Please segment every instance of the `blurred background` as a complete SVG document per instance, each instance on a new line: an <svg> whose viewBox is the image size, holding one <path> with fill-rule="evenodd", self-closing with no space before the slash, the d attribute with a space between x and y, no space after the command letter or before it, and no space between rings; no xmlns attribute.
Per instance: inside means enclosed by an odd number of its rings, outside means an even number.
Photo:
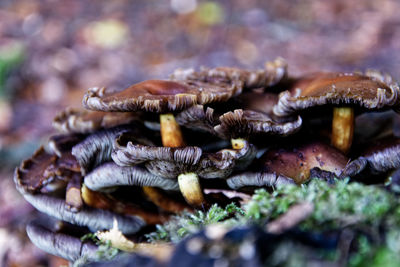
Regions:
<svg viewBox="0 0 400 267"><path fill-rule="evenodd" d="M58 266L67 263L57 258L49 256L34 247L26 238L24 226L34 215L33 210L15 190L12 178L14 168L52 134L51 121L55 114L67 106L80 106L83 94L89 87L105 86L117 89L150 78L165 78L177 67L222 66L234 66L252 69L262 68L264 63L279 56L287 59L290 75L297 75L314 71L351 71L372 68L391 73L397 81L400 76L400 1L394 0L325 1L299 0L284 1L280 0L231 0L213 1L191 0L134 0L93 1L71 0L0 0L0 262L0 266Z"/></svg>

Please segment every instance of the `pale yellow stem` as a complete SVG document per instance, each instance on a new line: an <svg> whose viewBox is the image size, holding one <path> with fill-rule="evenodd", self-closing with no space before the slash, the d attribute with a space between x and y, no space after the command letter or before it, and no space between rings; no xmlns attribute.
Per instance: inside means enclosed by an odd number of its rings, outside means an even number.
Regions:
<svg viewBox="0 0 400 267"><path fill-rule="evenodd" d="M333 110L332 131L331 140L332 145L340 150L344 153L348 152L351 146L353 137L354 127L354 112L353 108L349 107L335 107Z"/></svg>
<svg viewBox="0 0 400 267"><path fill-rule="evenodd" d="M163 146L168 147L184 147L185 145L179 125L175 120L173 114L160 114L160 122L161 134ZM178 183L182 194L186 200L190 205L197 206L201 206L205 202L202 190L200 184L199 179L197 175L192 172L189 176L186 174L182 174L178 176ZM149 198L152 196L148 194Z"/></svg>
<svg viewBox="0 0 400 267"><path fill-rule="evenodd" d="M193 173L187 173L183 174L178 175L178 181L179 187L186 201L191 205L196 206L200 206L205 202L197 174Z"/></svg>
<svg viewBox="0 0 400 267"><path fill-rule="evenodd" d="M179 125L175 120L174 115L172 114L161 114L160 117L160 121L161 135L163 146L168 147L184 147L185 145Z"/></svg>

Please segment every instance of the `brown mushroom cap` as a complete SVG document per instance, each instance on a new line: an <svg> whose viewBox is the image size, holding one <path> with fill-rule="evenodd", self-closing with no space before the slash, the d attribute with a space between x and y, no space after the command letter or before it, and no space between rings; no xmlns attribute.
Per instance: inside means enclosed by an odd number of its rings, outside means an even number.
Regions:
<svg viewBox="0 0 400 267"><path fill-rule="evenodd" d="M218 118L213 109L208 107L206 108L200 105L196 105L181 112L176 117L178 123L188 128L206 131L225 139L236 138L245 138L253 135L264 134L280 135L284 136L292 134L298 131L302 124L302 120L299 115L297 119L289 117L284 119L277 117L272 113L272 109L278 98L277 94L255 91L243 93L235 99L243 109L238 109L224 113Z"/></svg>
<svg viewBox="0 0 400 267"><path fill-rule="evenodd" d="M233 96L240 94L243 89L233 84L213 84L196 81L181 81L159 80L148 80L131 86L121 92L111 93L106 92L105 88L91 88L85 95L83 101L84 107L92 110L109 111L135 111L140 110L163 113L170 111L175 111L184 109L197 104L205 104L213 102L217 102L226 101Z"/></svg>
<svg viewBox="0 0 400 267"><path fill-rule="evenodd" d="M178 69L169 77L174 80L193 80L216 84L236 84L247 89L252 88L265 87L273 85L280 81L287 73L287 62L281 58L277 58L276 60L265 63L265 69L259 70L251 71L228 67L219 67L211 69L207 68L202 68L199 72L195 72L194 69Z"/></svg>
<svg viewBox="0 0 400 267"><path fill-rule="evenodd" d="M292 148L288 149L275 149L267 151L260 160L263 165L263 173L274 173L292 178L297 183L301 183L310 178L310 170L314 168L318 168L323 171L327 171L333 173L336 177L340 176L348 161L348 158L339 151L329 145L319 142L314 142Z"/></svg>
<svg viewBox="0 0 400 267"><path fill-rule="evenodd" d="M280 94L278 103L273 108L274 113L278 116L286 116L311 107L329 104L334 105L350 105L372 110L376 110L391 107L398 104L398 99L400 95L400 90L397 84L393 83L388 76L379 76L377 72L367 72L365 76L357 73L316 73L296 80L291 89Z"/></svg>
<svg viewBox="0 0 400 267"><path fill-rule="evenodd" d="M215 132L222 138L238 138L247 137L256 134L269 134L286 136L294 133L298 131L302 124L302 120L299 115L295 121L284 122L280 123L269 116L260 112L249 110L236 109L232 112L228 112L219 117L221 124L214 127Z"/></svg>
<svg viewBox="0 0 400 267"><path fill-rule="evenodd" d="M201 177L206 178L218 178L225 177L231 173L237 165L245 165L251 163L256 153L255 147L247 142L245 146L240 150L226 149L221 150L215 153L203 153L201 148L189 146L180 148L164 147L153 147L135 144L131 142L119 142L124 139L123 134L117 139L112 156L114 162L121 166L130 166L145 162L146 168L152 173L157 176L168 178L174 178L183 173L194 172Z"/></svg>
<svg viewBox="0 0 400 267"><path fill-rule="evenodd" d="M202 105L196 105L184 110L176 115L175 119L178 124L187 128L192 129L198 130L211 133L217 135L213 127L219 122L214 113L214 109L209 107L205 107Z"/></svg>
<svg viewBox="0 0 400 267"><path fill-rule="evenodd" d="M139 113L119 112L114 112L90 111L82 109L67 108L67 109L57 114L53 121L53 127L62 133L89 133L104 128L111 128L120 125L127 124L139 119Z"/></svg>
<svg viewBox="0 0 400 267"><path fill-rule="evenodd" d="M17 185L22 187L29 192L39 192L42 188L58 179L68 181L73 173L80 173L80 167L74 157L69 153L63 153L60 157L56 155L46 152L44 148L40 147L32 156L31 158L22 162L20 166L16 168L14 175L14 179Z"/></svg>
<svg viewBox="0 0 400 267"><path fill-rule="evenodd" d="M373 174L377 174L387 172L387 171L400 168L400 138L391 137L387 137L373 142L373 144L366 148L366 149L362 156L356 159L349 163L344 172L341 176L355 176L366 168L368 168Z"/></svg>

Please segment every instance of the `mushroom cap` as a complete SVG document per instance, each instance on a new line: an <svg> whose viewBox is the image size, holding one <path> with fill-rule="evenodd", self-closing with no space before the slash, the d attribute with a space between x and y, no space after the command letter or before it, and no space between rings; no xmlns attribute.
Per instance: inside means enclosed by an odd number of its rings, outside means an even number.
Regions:
<svg viewBox="0 0 400 267"><path fill-rule="evenodd" d="M48 253L71 261L75 261L79 259L84 257L90 261L94 261L99 258L97 254L98 247L92 243L86 242L82 242L79 238L71 236L61 233L56 233L46 227L42 225L36 221L33 221L28 224L26 228L27 234L32 243L36 246Z"/></svg>
<svg viewBox="0 0 400 267"><path fill-rule="evenodd" d="M240 150L226 149L221 150L215 153L203 153L201 148L192 146L172 148L173 147L156 147L134 144L130 141L125 143L120 142L123 137L123 133L116 141L115 148L112 154L112 158L114 162L121 166L131 166L141 163L145 163L146 168L154 175L166 178L174 178L183 173L194 172L201 177L206 178L218 178L225 177L231 173L239 165L243 165L251 163L256 153L255 147L247 142L245 142L245 146Z"/></svg>
<svg viewBox="0 0 400 267"><path fill-rule="evenodd" d="M80 173L80 166L70 152L64 152L59 156L49 153L41 146L30 158L22 162L20 166L15 169L14 176L14 180L17 185L23 187L28 192L38 192L43 188L57 179L68 181L72 175L72 173Z"/></svg>
<svg viewBox="0 0 400 267"><path fill-rule="evenodd" d="M386 76L379 76L377 72L368 72L364 75L357 73L316 73L297 79L292 86L290 90L282 92L279 97L279 101L273 108L274 113L278 116L286 116L314 106L331 105L349 105L359 107L366 109L375 110L391 107L398 104L398 99L400 95L400 91L399 86Z"/></svg>
<svg viewBox="0 0 400 267"><path fill-rule="evenodd" d="M387 172L387 171L400 168L400 138L391 137L387 137L379 140L374 141L373 144L366 148L363 155L349 163L345 171L342 176L354 176L362 171L367 168L374 174L377 174Z"/></svg>
<svg viewBox="0 0 400 267"><path fill-rule="evenodd" d="M157 187L161 188L165 190L178 190L179 186L176 180L170 179L165 179L161 177L156 176L152 174L145 169L138 166L128 167L123 167L119 166L112 162L108 162L98 167L91 172L85 176L84 181L85 185L90 189L94 191L102 191L106 190L111 187L120 186L146 186Z"/></svg>
<svg viewBox="0 0 400 267"><path fill-rule="evenodd" d="M139 119L139 113L119 112L114 112L90 111L82 109L67 108L67 109L57 114L53 120L53 127L57 130L62 133L90 133L103 128L111 128L120 125L127 124Z"/></svg>
<svg viewBox="0 0 400 267"><path fill-rule="evenodd" d="M191 107L182 111L175 116L176 122L180 125L190 129L194 129L202 131L211 133L217 135L213 127L219 123L218 118L216 117L213 109L209 107L205 107L202 105L195 105Z"/></svg>
<svg viewBox="0 0 400 267"><path fill-rule="evenodd" d="M247 137L256 134L269 134L286 136L294 133L298 131L302 124L302 120L300 116L297 117L297 120L285 122L280 122L265 114L257 111L237 109L232 112L228 112L219 117L220 124L214 127L215 132L222 138L232 138Z"/></svg>
<svg viewBox="0 0 400 267"><path fill-rule="evenodd" d="M234 84L214 84L197 81L182 81L160 80L149 80L133 85L122 91L113 93L108 93L105 88L90 88L84 97L83 102L84 107L91 110L108 111L135 111L140 110L163 113L170 111L176 111L184 109L197 104L203 104L226 101L230 98L241 93L242 88Z"/></svg>
<svg viewBox="0 0 400 267"><path fill-rule="evenodd" d="M248 186L254 186L258 187L271 186L277 186L289 184L294 184L293 180L283 175L279 175L275 173L259 172L245 172L229 177L227 180L227 185L231 188L236 190Z"/></svg>
<svg viewBox="0 0 400 267"><path fill-rule="evenodd" d="M240 138L261 134L265 134L280 135L284 136L292 134L298 131L302 124L301 116L297 116L297 119L292 117L284 118L277 117L273 114L272 109L278 98L278 94L268 93L264 93L257 91L243 93L234 99L242 109L237 109L230 111L224 113L218 118L214 109L198 105L189 108L179 113L176 117L178 123L188 128L197 129L211 133L223 139ZM218 111L220 115L223 112Z"/></svg>
<svg viewBox="0 0 400 267"><path fill-rule="evenodd" d="M125 126L120 126L108 129L103 130L96 132L89 136L84 140L72 148L72 153L80 164L81 168L82 175L84 175L96 167L100 165L105 162L111 161L111 155L115 139L122 133L126 133L126 136L128 136L137 142L150 145L153 143L145 137L147 132L138 124L133 125Z"/></svg>
<svg viewBox="0 0 400 267"><path fill-rule="evenodd" d="M87 226L93 231L108 229L111 229L113 225L113 220L116 219L120 230L124 233L134 233L140 230L145 225L145 221L141 217L130 215L128 216L119 214L109 211L89 207L85 206L77 212L70 211L64 200L54 197L42 194L33 195L27 192L22 188L17 186L17 189L31 205L41 212L60 220L65 221L78 226Z"/></svg>
<svg viewBox="0 0 400 267"><path fill-rule="evenodd" d="M321 142L313 142L310 143L285 149L275 149L267 151L260 160L263 165L262 173L274 173L292 178L297 183L301 183L310 178L310 170L316 168L333 173L337 177L339 177L346 166L349 159L341 153L341 152L330 146Z"/></svg>
<svg viewBox="0 0 400 267"><path fill-rule="evenodd" d="M193 69L178 69L169 77L174 80L185 81L183 80L199 81L216 84L235 84L246 89L271 86L277 83L287 75L287 62L281 58L278 58L273 61L265 63L265 69L261 69L252 71L229 67L205 68L203 67L198 73Z"/></svg>

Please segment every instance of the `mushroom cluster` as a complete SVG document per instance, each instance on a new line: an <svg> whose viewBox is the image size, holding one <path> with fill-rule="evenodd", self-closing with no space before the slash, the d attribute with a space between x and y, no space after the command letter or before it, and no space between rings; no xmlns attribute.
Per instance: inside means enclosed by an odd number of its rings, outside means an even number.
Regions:
<svg viewBox="0 0 400 267"><path fill-rule="evenodd" d="M232 202L239 203L243 194L251 194L255 188L289 184L302 184L311 178L327 179L349 177L376 181L390 171L400 168L400 140L393 129L382 131L380 123L374 123L371 129L363 130L363 122L373 120L379 121L381 115L394 121L399 107L400 88L390 77L375 71L363 73L316 73L299 77L289 77L284 59L266 63L265 69L253 71L225 67L196 71L192 69L178 69L167 80L147 80L120 91L111 92L104 88L90 88L83 98L84 110L68 109L55 116L53 126L61 134L51 137L47 145L38 149L31 158L24 161L15 171L14 179L18 190L36 209L64 223L57 227L35 221L27 227L28 235L37 246L51 253L74 261L84 256L90 260L95 250L92 246L65 232L63 228L74 227L85 233L111 229L116 222L122 234L140 241L146 229L169 219L171 215L187 210L205 209L216 203L223 206Z"/></svg>

